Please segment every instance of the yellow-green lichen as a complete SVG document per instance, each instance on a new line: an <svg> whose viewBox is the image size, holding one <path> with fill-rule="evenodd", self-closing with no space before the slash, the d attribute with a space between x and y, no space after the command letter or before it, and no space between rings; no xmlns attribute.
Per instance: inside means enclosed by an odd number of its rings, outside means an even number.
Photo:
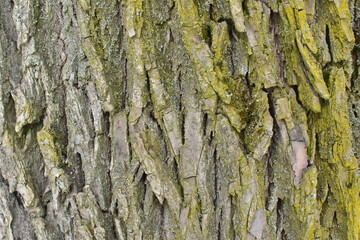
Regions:
<svg viewBox="0 0 360 240"><path fill-rule="evenodd" d="M307 76L315 90L322 98L327 99L330 97L327 87L323 78L323 74L318 62L317 61L311 52L305 47L303 45L301 41L301 33L299 30L295 33L297 45L301 54L303 60L309 72Z"/></svg>
<svg viewBox="0 0 360 240"><path fill-rule="evenodd" d="M60 166L62 161L61 153L57 147L56 146L55 138L53 134L52 134L47 130L42 130L37 133L37 140L41 151L43 156L45 159L50 161L50 162L54 165L49 167L57 166Z"/></svg>
<svg viewBox="0 0 360 240"><path fill-rule="evenodd" d="M199 22L200 19L193 1L187 2L181 0L177 0L177 7L183 32L183 40L186 48L195 68L199 80L199 84L205 99L212 99L215 91L223 102L229 104L231 101L231 94L227 85L219 79L215 71L214 63L211 55L212 55L208 45L204 42L201 29Z"/></svg>

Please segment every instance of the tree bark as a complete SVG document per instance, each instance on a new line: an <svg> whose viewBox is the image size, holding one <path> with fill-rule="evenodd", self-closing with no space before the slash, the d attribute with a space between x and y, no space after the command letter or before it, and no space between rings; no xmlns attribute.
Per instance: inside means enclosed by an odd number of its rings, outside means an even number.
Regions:
<svg viewBox="0 0 360 240"><path fill-rule="evenodd" d="M360 147L360 123L359 70L360 48L360 1L354 0L135 0L0 0L0 239L250 239L360 239L360 192L358 151Z"/></svg>

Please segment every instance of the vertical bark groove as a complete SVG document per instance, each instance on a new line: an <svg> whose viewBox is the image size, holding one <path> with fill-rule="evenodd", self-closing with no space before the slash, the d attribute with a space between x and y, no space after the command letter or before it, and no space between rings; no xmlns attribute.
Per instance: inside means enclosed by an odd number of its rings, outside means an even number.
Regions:
<svg viewBox="0 0 360 240"><path fill-rule="evenodd" d="M359 61L360 3L356 0L206 0L108 0L1 0L0 23L0 239L237 239L360 239L359 162L360 133Z"/></svg>

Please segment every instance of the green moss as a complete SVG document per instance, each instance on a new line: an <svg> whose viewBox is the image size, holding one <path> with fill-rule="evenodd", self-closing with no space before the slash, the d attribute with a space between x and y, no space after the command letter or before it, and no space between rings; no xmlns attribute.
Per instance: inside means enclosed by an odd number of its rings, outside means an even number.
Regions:
<svg viewBox="0 0 360 240"><path fill-rule="evenodd" d="M302 236L307 239L315 239L316 235L315 231L320 228L319 221L318 223L319 212L317 211L318 207L317 194L316 190L318 175L316 167L312 166L307 169L302 178L300 187L295 190L293 199L292 199L295 212L299 219L303 224L302 228L298 230L302 231Z"/></svg>
<svg viewBox="0 0 360 240"><path fill-rule="evenodd" d="M121 74L121 69L117 66L121 57L119 53L119 46L113 42L119 41L119 36L110 36L115 32L120 31L120 27L114 23L118 16L113 14L113 10L117 9L117 2L87 2L84 0L79 1L81 8L79 19L79 24L82 40L82 46L90 64L90 70L96 86L99 96L102 101L102 106L105 111L111 112L120 108L123 95Z"/></svg>
<svg viewBox="0 0 360 240"><path fill-rule="evenodd" d="M296 15L297 25L298 23L298 29L300 29L301 34L302 38L301 39L302 41L312 53L313 54L317 54L318 50L315 44L315 42L312 34L312 30L309 26L307 19L307 13L304 11L298 11Z"/></svg>
<svg viewBox="0 0 360 240"><path fill-rule="evenodd" d="M235 23L235 27L238 32L246 32L245 22L244 17L243 9L242 8L243 0L238 1L234 0L229 0L230 7L231 13Z"/></svg>
<svg viewBox="0 0 360 240"><path fill-rule="evenodd" d="M360 192L359 185L354 183L359 182L359 176L351 169L357 169L358 165L352 150L351 135L351 130L349 120L348 110L342 106L346 106L347 99L346 92L346 77L343 69L333 68L330 73L329 84L329 88L332 96L329 100L329 104L325 107L316 123L320 156L319 160L315 162L325 172L322 177L323 181L327 181L334 197L332 201L335 207L330 214L335 211L337 212L337 218L338 222L333 224L339 224L339 229L332 233L348 239L357 239L360 229L359 222L355 220L359 217L359 202L358 193ZM328 223L324 227L330 224L332 223ZM328 116L332 116L330 119Z"/></svg>

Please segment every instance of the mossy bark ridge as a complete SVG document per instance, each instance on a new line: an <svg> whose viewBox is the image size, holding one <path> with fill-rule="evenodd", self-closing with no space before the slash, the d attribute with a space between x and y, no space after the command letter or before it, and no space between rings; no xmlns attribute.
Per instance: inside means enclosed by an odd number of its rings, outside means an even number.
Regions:
<svg viewBox="0 0 360 240"><path fill-rule="evenodd" d="M0 239L223 239L343 239L358 240L360 236L360 185L359 178L360 120L359 71L360 49L360 0L70 0L0 0Z"/></svg>

